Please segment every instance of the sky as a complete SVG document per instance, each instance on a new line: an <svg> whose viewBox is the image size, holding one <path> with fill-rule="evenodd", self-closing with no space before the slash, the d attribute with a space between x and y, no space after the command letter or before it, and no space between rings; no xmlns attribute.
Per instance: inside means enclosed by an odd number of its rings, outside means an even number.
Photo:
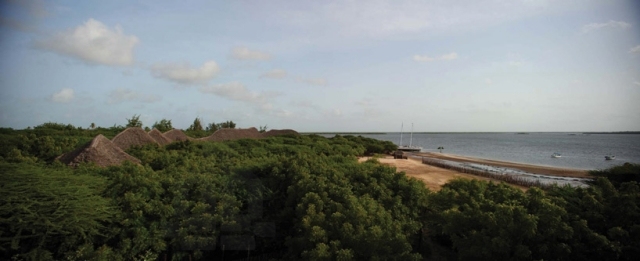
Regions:
<svg viewBox="0 0 640 261"><path fill-rule="evenodd" d="M414 131L442 132L631 131L640 131L640 0L510 0L359 1L347 0L323 1L76 1L0 0L0 126L20 129L48 122L70 124L87 128L92 123L101 126L125 125L132 116L139 115L145 127L163 119L171 120L174 127L187 129L197 116L205 124L232 120L241 128L266 126L270 129L293 129L303 132L399 131L403 123L407 132L413 122Z"/></svg>

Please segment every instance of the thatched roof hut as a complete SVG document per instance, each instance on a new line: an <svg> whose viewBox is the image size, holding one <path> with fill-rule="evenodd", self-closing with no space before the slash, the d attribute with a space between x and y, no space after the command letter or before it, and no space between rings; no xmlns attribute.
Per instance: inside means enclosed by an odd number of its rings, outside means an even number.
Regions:
<svg viewBox="0 0 640 261"><path fill-rule="evenodd" d="M161 133L160 131L155 128L148 133L157 143L161 145L165 145L171 143L172 141Z"/></svg>
<svg viewBox="0 0 640 261"><path fill-rule="evenodd" d="M140 164L140 160L128 154L121 149L101 134L100 134L82 147L70 152L63 154L56 158L56 159L65 164L72 166L76 166L82 162L93 162L99 166L103 167L122 164L125 161L129 161Z"/></svg>
<svg viewBox="0 0 640 261"><path fill-rule="evenodd" d="M182 141L191 140L192 138L187 136L184 132L178 129L173 129L171 130L166 132L162 134L172 142L178 141Z"/></svg>
<svg viewBox="0 0 640 261"><path fill-rule="evenodd" d="M133 146L142 146L148 144L158 144L150 135L141 128L137 127L131 127L126 129L117 135L112 139L112 142L123 150L127 150L129 148Z"/></svg>
<svg viewBox="0 0 640 261"><path fill-rule="evenodd" d="M217 130L216 132L209 136L201 138L198 140L209 141L223 141L227 140L250 139L258 139L263 138L261 134L256 128L252 127L247 129L238 129L226 128Z"/></svg>
<svg viewBox="0 0 640 261"><path fill-rule="evenodd" d="M269 137L285 135L299 135L299 133L294 130L288 129L283 129L279 130L273 129L266 132L262 133L262 136L265 137Z"/></svg>

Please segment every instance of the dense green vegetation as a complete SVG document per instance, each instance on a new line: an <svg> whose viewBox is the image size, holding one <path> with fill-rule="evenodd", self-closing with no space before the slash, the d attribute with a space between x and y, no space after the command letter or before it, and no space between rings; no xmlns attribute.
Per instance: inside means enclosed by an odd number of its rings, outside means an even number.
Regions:
<svg viewBox="0 0 640 261"><path fill-rule="evenodd" d="M604 171L593 172L598 177L589 188L556 187L545 191L533 187L526 192L507 185L457 179L436 192L430 192L422 183L373 160L358 164L355 156L388 152L395 149L393 144L363 137L339 136L328 139L317 135L285 136L256 140L242 140L223 142L180 142L161 147L152 145L132 148L127 152L143 161L141 165L128 163L107 168L86 164L71 168L52 160L60 153L69 151L101 133L110 138L117 134L117 128L80 129L72 126L48 123L29 130L0 129L0 259L47 260L157 260L231 260L257 256L288 260L418 260L423 259L464 260L629 260L640 255L640 209L639 165L628 164Z"/></svg>

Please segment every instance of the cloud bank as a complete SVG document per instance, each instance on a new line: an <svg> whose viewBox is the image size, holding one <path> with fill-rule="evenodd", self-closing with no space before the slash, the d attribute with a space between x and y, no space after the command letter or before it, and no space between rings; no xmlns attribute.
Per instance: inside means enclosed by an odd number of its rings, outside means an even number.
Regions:
<svg viewBox="0 0 640 261"><path fill-rule="evenodd" d="M285 70L281 69L274 69L261 75L261 78L280 79L282 79L286 77L287 76L287 72Z"/></svg>
<svg viewBox="0 0 640 261"><path fill-rule="evenodd" d="M451 52L451 53L440 55L442 56L435 57L431 57L424 55L414 55L413 58L414 61L421 62L441 61L445 61L454 60L458 58L458 54L455 52Z"/></svg>
<svg viewBox="0 0 640 261"><path fill-rule="evenodd" d="M267 53L259 51L253 50L249 50L248 48L244 47L237 47L233 49L231 54L231 58L239 60L269 60L271 59L271 55Z"/></svg>
<svg viewBox="0 0 640 261"><path fill-rule="evenodd" d="M200 93L205 93L214 94L221 97L236 101L240 101L245 102L256 104L266 103L268 96L263 94L249 91L242 83L236 82L229 82L231 83L218 84L199 88Z"/></svg>
<svg viewBox="0 0 640 261"><path fill-rule="evenodd" d="M90 18L88 21L72 30L56 33L50 37L36 42L36 46L40 48L71 57L82 60L89 63L116 66L126 66L134 63L133 50L139 42L138 37L131 35L126 35L119 25L112 29L109 28L99 21Z"/></svg>
<svg viewBox="0 0 640 261"><path fill-rule="evenodd" d="M319 86L323 86L327 85L327 80L323 78L299 78L298 81L301 82L311 85Z"/></svg>
<svg viewBox="0 0 640 261"><path fill-rule="evenodd" d="M207 61L199 68L191 68L190 65L185 63L181 64L157 64L152 66L151 71L154 77L163 79L182 84L190 84L205 83L214 78L218 73L221 70L215 61Z"/></svg>
<svg viewBox="0 0 640 261"><path fill-rule="evenodd" d="M75 96L74 94L74 90L70 88L63 88L62 90L56 93L49 97L50 100L57 103L67 103L73 100Z"/></svg>
<svg viewBox="0 0 640 261"><path fill-rule="evenodd" d="M589 33L598 30L607 28L611 28L626 29L631 27L631 24L622 21L618 21L610 20L610 21L603 23L591 23L583 26L582 29L582 33Z"/></svg>
<svg viewBox="0 0 640 261"><path fill-rule="evenodd" d="M160 101L161 97L152 94L146 95L136 92L131 89L119 88L110 92L108 96L108 104L116 104L124 102L139 102L150 103Z"/></svg>

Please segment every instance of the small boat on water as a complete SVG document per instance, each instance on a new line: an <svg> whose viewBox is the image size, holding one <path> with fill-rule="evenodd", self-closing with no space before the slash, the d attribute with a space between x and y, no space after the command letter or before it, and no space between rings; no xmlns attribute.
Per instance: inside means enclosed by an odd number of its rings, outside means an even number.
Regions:
<svg viewBox="0 0 640 261"><path fill-rule="evenodd" d="M413 122L412 124L411 134L410 145L408 146L402 145L403 123L401 126L401 134L400 145L398 146L398 150L401 151L414 152L418 152L422 150L422 147L412 145L412 138L413 126Z"/></svg>
<svg viewBox="0 0 640 261"><path fill-rule="evenodd" d="M554 153L550 156L553 158L559 158L563 156L559 153Z"/></svg>
<svg viewBox="0 0 640 261"><path fill-rule="evenodd" d="M616 156L614 155L607 155L606 157L605 155L605 160L614 160Z"/></svg>

